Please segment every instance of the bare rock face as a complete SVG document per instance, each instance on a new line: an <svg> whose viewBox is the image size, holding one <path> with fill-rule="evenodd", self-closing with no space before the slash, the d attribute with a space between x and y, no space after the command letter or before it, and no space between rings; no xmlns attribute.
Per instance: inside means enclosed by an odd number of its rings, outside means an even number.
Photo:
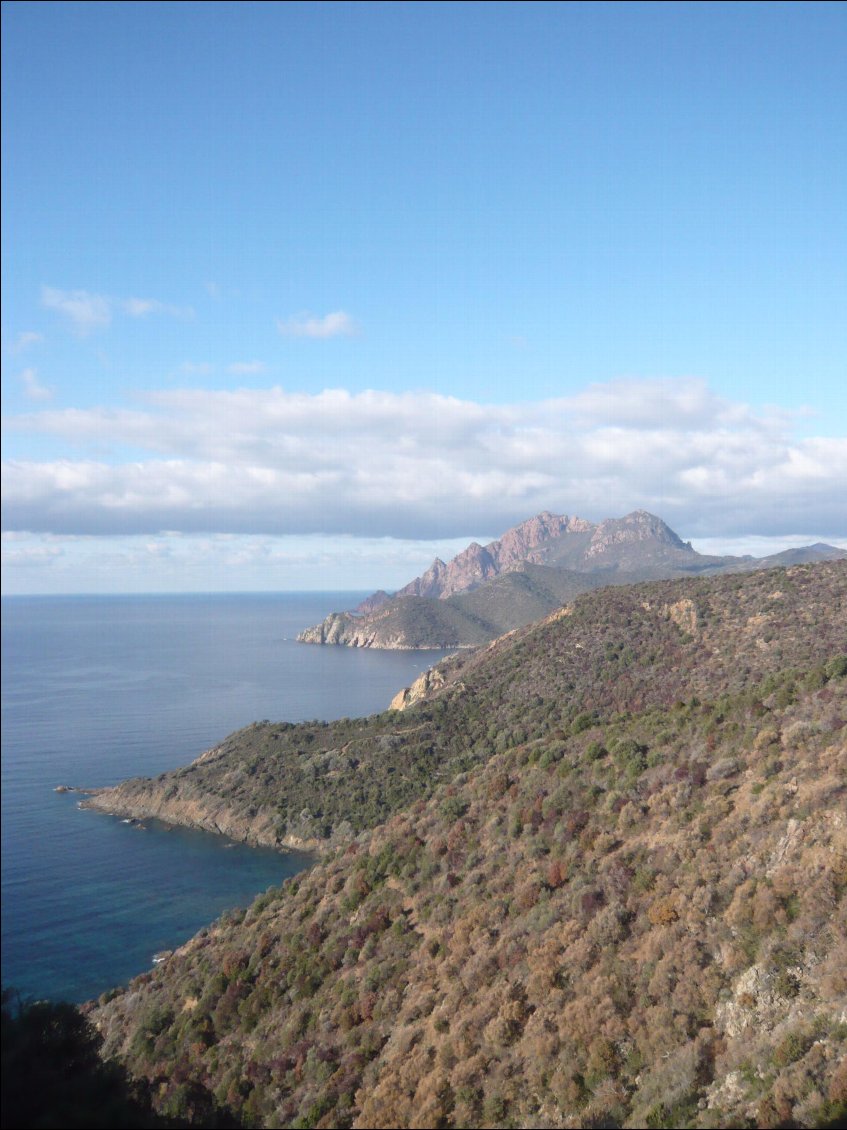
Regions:
<svg viewBox="0 0 847 1130"><path fill-rule="evenodd" d="M330 613L319 625L306 629L298 635L298 641L320 644L329 644L350 643L352 638L356 631L356 618L349 613L343 612L339 613Z"/></svg>
<svg viewBox="0 0 847 1130"><path fill-rule="evenodd" d="M446 599L450 596L471 591L500 574L520 567L526 563L544 564L566 552L569 566L580 571L605 567L628 568L643 566L646 556L651 560L695 554L661 519L644 511L637 511L620 519L608 519L598 525L575 516L558 515L545 511L514 527L484 547L475 542L446 564L437 558L426 572L401 589L396 595Z"/></svg>
<svg viewBox="0 0 847 1130"><path fill-rule="evenodd" d="M297 638L299 642L332 645L342 645L354 647L404 650L410 647L402 632L392 630L389 616L380 606L374 613L360 617L345 612L339 613L331 613L323 622L300 633Z"/></svg>
<svg viewBox="0 0 847 1130"><path fill-rule="evenodd" d="M393 710L402 711L427 697L445 684L445 678L442 672L437 668L432 668L424 673L409 686L403 689L392 699L389 709Z"/></svg>
<svg viewBox="0 0 847 1130"><path fill-rule="evenodd" d="M589 532L595 528L594 524L578 517L570 517L566 515L557 516L548 511L544 512L520 524L507 532L499 541L491 544L497 547L497 559L501 571L512 568L528 560L539 563L543 560L543 556L533 552L548 542L569 534Z"/></svg>
<svg viewBox="0 0 847 1130"><path fill-rule="evenodd" d="M662 606L661 612L674 622L683 631L692 636L697 635L698 625L698 612L695 604L690 598L684 598L676 602Z"/></svg>
<svg viewBox="0 0 847 1130"><path fill-rule="evenodd" d="M427 597L440 596L448 566L437 556L430 567L420 576L398 591L397 596L414 596Z"/></svg>
<svg viewBox="0 0 847 1130"><path fill-rule="evenodd" d="M488 548L473 542L446 566L437 595L442 599L454 594L471 590L498 574L499 570L497 561Z"/></svg>
<svg viewBox="0 0 847 1130"><path fill-rule="evenodd" d="M292 834L281 836L276 832L277 814L272 805L260 806L249 815L239 811L223 797L205 796L184 796L162 783L134 779L110 788L99 789L81 803L81 807L135 820L154 818L173 825L194 828L223 835L238 842L281 849L313 851L326 849L317 838L298 837Z"/></svg>
<svg viewBox="0 0 847 1130"><path fill-rule="evenodd" d="M620 519L607 519L596 528L586 553L586 558L595 559L629 546L637 546L642 543L653 542L659 546L668 547L676 550L694 552L688 544L684 542L659 518L640 509Z"/></svg>
<svg viewBox="0 0 847 1130"><path fill-rule="evenodd" d="M446 564L437 557L426 572L398 591L397 596L416 596L445 599L449 596L473 590L499 574L521 566L527 561L541 563L544 554L536 551L570 533L585 533L595 529L593 524L577 517L559 516L546 511L509 530L500 538L483 547L474 542Z"/></svg>

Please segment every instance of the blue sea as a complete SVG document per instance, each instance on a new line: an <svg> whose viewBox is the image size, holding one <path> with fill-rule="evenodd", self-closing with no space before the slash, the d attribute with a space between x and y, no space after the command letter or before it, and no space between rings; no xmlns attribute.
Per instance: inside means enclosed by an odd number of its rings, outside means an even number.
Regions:
<svg viewBox="0 0 847 1130"><path fill-rule="evenodd" d="M179 945L226 909L247 904L255 895L310 864L309 856L249 848L217 836L148 822L143 828L78 808L78 794L54 792L57 786L98 787L137 775L151 776L189 762L234 730L260 719L299 721L363 715L385 709L394 693L446 653L387 652L297 644L296 633L334 610L353 606L362 593L114 596L4 597L2 610L2 981L27 997L85 1001L151 967L153 954Z"/></svg>

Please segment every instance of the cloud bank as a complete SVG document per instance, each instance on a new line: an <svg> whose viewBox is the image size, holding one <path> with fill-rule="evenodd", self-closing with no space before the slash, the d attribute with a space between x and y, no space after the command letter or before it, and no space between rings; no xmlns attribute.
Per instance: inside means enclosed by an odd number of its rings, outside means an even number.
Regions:
<svg viewBox="0 0 847 1130"><path fill-rule="evenodd" d="M624 380L590 386L575 396L537 402L490 405L429 393L328 390L314 396L275 388L220 392L190 389L150 393L135 409L37 410L9 419L7 429L53 439L64 457L47 460L9 460L3 467L4 529L73 534L152 534L166 529L191 533L355 535L360 537L445 538L487 529L496 533L543 508L598 519L642 507L661 515L685 537L846 533L847 438L793 438L793 417L777 409L763 412L716 395L703 380ZM105 448L147 453L140 459L94 457Z"/></svg>

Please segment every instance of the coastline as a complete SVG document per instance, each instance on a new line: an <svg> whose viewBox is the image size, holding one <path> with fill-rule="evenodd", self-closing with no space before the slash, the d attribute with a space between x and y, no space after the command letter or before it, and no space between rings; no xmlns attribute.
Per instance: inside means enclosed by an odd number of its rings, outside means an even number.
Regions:
<svg viewBox="0 0 847 1130"><path fill-rule="evenodd" d="M337 845L335 841L286 835L281 837L273 830L278 816L274 811L261 809L252 817L239 815L222 802L215 803L215 798L188 799L167 795L168 784L157 788L158 782L141 778L133 778L116 786L99 789L74 788L67 790L87 794L85 800L78 802L78 808L132 820L154 819L168 825L194 829L219 835L248 846L270 848L284 853L300 852L317 856L325 854Z"/></svg>

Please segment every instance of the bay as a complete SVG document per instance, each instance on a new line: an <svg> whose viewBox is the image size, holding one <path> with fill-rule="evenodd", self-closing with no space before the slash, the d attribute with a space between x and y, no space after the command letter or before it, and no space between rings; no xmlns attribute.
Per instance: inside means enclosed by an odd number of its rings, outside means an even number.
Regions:
<svg viewBox="0 0 847 1130"><path fill-rule="evenodd" d="M2 980L26 997L84 1001L150 967L154 952L175 947L228 908L247 904L255 895L311 863L308 856L250 848L204 833L147 822L143 828L77 807L79 796L54 792L58 785L100 787L134 775L151 776L189 762L234 730L260 719L296 721L366 715L386 708L394 693L447 653L388 652L297 644L295 634L333 610L353 606L362 593L263 594L4 597L2 604Z"/></svg>

